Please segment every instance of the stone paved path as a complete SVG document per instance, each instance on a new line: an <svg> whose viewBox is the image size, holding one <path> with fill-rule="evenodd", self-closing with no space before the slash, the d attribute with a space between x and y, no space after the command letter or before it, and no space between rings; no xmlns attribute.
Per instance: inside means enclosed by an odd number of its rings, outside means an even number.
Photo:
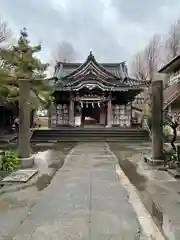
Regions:
<svg viewBox="0 0 180 240"><path fill-rule="evenodd" d="M116 159L108 147L107 143L80 143L70 153L66 162L62 169L57 173L49 187L43 192L43 196L39 202L33 207L31 212L28 217L23 223L17 234L13 239L16 240L100 240L129 240L148 239L141 236L141 228L132 206L128 201L128 195L124 187L120 185L115 169Z"/></svg>

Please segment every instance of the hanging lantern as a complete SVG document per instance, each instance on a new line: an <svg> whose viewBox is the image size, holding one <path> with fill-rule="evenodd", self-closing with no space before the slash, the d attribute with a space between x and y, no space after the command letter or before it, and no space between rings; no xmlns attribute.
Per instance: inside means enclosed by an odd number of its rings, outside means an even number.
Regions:
<svg viewBox="0 0 180 240"><path fill-rule="evenodd" d="M81 101L81 108L83 108L83 103Z"/></svg>
<svg viewBox="0 0 180 240"><path fill-rule="evenodd" d="M88 103L86 103L86 108L88 108Z"/></svg>

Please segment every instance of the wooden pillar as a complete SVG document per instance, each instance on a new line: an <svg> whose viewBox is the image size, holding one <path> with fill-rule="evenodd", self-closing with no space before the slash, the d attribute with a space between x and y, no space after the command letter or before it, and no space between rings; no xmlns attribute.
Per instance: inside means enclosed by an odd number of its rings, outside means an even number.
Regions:
<svg viewBox="0 0 180 240"><path fill-rule="evenodd" d="M162 160L163 158L163 84L162 80L152 81L152 159L155 160Z"/></svg>
<svg viewBox="0 0 180 240"><path fill-rule="evenodd" d="M69 124L72 126L74 126L74 102L72 98L72 94L71 96L69 110Z"/></svg>
<svg viewBox="0 0 180 240"><path fill-rule="evenodd" d="M130 104L130 127L132 127L132 101Z"/></svg>
<svg viewBox="0 0 180 240"><path fill-rule="evenodd" d="M57 124L53 123L55 122L54 119L54 115L56 118L56 112L54 103L52 99L49 100L48 116L48 128L52 128L52 127Z"/></svg>
<svg viewBox="0 0 180 240"><path fill-rule="evenodd" d="M108 100L107 113L107 127L111 127L112 125L112 103L111 99Z"/></svg>

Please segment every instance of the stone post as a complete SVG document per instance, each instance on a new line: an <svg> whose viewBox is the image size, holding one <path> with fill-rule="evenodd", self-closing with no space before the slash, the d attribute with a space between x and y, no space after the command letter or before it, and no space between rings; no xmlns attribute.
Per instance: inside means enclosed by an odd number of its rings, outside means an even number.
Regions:
<svg viewBox="0 0 180 240"><path fill-rule="evenodd" d="M19 99L19 115L20 119L19 130L19 154L22 168L28 168L32 166L34 162L34 158L31 156L30 149L30 82L27 80L20 80L19 83L19 92L20 90Z"/></svg>
<svg viewBox="0 0 180 240"><path fill-rule="evenodd" d="M72 98L70 100L69 116L69 124L72 126L74 126L74 102Z"/></svg>
<svg viewBox="0 0 180 240"><path fill-rule="evenodd" d="M107 113L107 127L111 127L112 125L112 104L111 99L108 100Z"/></svg>
<svg viewBox="0 0 180 240"><path fill-rule="evenodd" d="M49 103L48 112L48 128L51 128L52 126L52 104L53 104L51 99L49 99Z"/></svg>
<svg viewBox="0 0 180 240"><path fill-rule="evenodd" d="M152 160L156 160L155 161L159 160L163 160L163 82L162 80L158 80L156 81L152 81Z"/></svg>

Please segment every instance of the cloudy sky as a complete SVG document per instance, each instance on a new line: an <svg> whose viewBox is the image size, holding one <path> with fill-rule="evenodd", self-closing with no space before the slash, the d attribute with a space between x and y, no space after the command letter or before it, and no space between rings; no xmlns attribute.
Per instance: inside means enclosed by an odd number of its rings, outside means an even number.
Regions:
<svg viewBox="0 0 180 240"><path fill-rule="evenodd" d="M167 32L169 27L180 15L180 0L0 0L0 17L8 22L15 32L24 27L27 27L31 39L33 43L37 43L42 42L44 48L41 54L41 59L49 60L58 42L66 41L72 43L78 55L78 60L83 61L91 49L99 61L111 61L118 62L126 60L130 62L134 54L145 46L154 33L163 33Z"/></svg>

